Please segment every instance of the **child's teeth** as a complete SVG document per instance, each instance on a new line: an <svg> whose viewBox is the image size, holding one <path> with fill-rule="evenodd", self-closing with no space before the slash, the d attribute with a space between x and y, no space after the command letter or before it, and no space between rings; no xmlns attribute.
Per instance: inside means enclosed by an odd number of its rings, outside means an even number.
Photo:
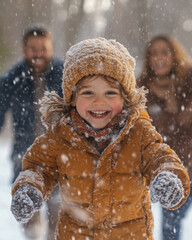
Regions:
<svg viewBox="0 0 192 240"><path fill-rule="evenodd" d="M106 111L100 112L102 111L96 112L98 111L93 111L95 112L91 112L94 114L100 116L106 113Z"/></svg>

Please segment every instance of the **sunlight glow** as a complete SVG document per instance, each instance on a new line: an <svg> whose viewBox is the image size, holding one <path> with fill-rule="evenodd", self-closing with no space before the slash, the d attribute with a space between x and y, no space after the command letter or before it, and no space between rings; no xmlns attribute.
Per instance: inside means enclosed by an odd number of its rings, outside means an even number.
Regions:
<svg viewBox="0 0 192 240"><path fill-rule="evenodd" d="M94 12L96 8L96 4L98 4L98 2L97 1L99 0L94 0L90 1L91 0L85 0L84 5L84 10L86 13L90 13ZM111 0L100 0L100 9L101 11L105 11L109 10L109 9L111 6Z"/></svg>
<svg viewBox="0 0 192 240"><path fill-rule="evenodd" d="M192 19L187 19L189 20L184 21L183 26L184 30L188 31L192 31Z"/></svg>

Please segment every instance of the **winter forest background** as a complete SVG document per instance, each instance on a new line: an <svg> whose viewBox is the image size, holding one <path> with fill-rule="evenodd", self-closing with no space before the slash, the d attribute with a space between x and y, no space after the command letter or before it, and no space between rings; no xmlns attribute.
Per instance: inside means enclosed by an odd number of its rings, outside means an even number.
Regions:
<svg viewBox="0 0 192 240"><path fill-rule="evenodd" d="M64 58L66 52L70 46L83 39L101 36L108 38L112 38L124 44L128 49L132 56L136 58L136 76L140 73L141 69L143 52L147 41L157 34L168 34L176 38L187 50L192 57L192 0L0 0L0 74L10 67L22 57L21 42L23 30L28 26L34 23L43 23L49 28L53 35L54 43L55 55ZM11 164L9 161L9 156L11 144L11 137L10 118L8 113L6 126L0 134L0 151L1 159L0 163L1 167L0 182L0 240L11 240L9 239L21 240L22 238L14 219L10 212L10 188ZM183 236L183 240L187 240L191 238L190 226L192 217L192 207L186 218ZM155 240L159 240L160 230L160 217L158 205L154 208L156 227L155 225Z"/></svg>
<svg viewBox="0 0 192 240"><path fill-rule="evenodd" d="M192 54L192 0L0 0L0 73L21 57L21 36L25 27L29 25L37 22L46 24L50 29L54 37L55 54L63 58L66 51L70 46L79 41L88 38L103 36L107 38L113 38L122 43L127 47L132 55L136 57L137 63L136 73L140 71L140 66L144 48L147 41L153 36L157 34L170 34L179 40L187 49Z"/></svg>

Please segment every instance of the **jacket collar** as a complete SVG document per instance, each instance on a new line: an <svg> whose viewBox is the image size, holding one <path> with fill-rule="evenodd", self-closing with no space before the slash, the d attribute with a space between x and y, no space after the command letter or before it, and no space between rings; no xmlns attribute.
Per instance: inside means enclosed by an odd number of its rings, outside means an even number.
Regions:
<svg viewBox="0 0 192 240"><path fill-rule="evenodd" d="M130 130L134 125L137 120L140 119L144 119L150 121L149 115L148 114L146 110L141 110L137 111L134 111L130 116L126 125L120 132L118 136L114 141L110 143L108 147L104 150L105 154L109 154L116 144L118 144L124 137L124 136L128 134Z"/></svg>
<svg viewBox="0 0 192 240"><path fill-rule="evenodd" d="M88 152L90 152L93 154L100 155L100 154L84 137L73 130L71 127L64 123L60 128L59 131L59 136L69 142L71 145ZM102 155L105 154L109 154L113 148L115 144L119 143L123 138L123 137L129 133L130 129L134 126L135 122L139 119L144 119L150 121L149 115L148 115L147 111L143 110L138 110L140 111L136 111L131 114L126 125L120 132L116 139L112 142L109 145L103 152Z"/></svg>
<svg viewBox="0 0 192 240"><path fill-rule="evenodd" d="M68 125L64 123L60 128L59 131L59 136L67 141L73 146L88 152L92 152L90 153L95 154L99 155L99 153L84 137L76 132Z"/></svg>

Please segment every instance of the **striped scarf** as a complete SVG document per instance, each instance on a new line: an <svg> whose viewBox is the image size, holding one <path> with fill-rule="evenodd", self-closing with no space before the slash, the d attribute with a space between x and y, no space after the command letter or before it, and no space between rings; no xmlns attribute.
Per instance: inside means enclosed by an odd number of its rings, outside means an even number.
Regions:
<svg viewBox="0 0 192 240"><path fill-rule="evenodd" d="M75 131L83 135L100 153L108 146L112 139L114 139L118 135L120 130L124 127L127 120L127 112L123 111L117 115L109 122L105 128L99 129L95 129L84 120L82 119L75 109L71 109L71 121L69 124L74 130Z"/></svg>

